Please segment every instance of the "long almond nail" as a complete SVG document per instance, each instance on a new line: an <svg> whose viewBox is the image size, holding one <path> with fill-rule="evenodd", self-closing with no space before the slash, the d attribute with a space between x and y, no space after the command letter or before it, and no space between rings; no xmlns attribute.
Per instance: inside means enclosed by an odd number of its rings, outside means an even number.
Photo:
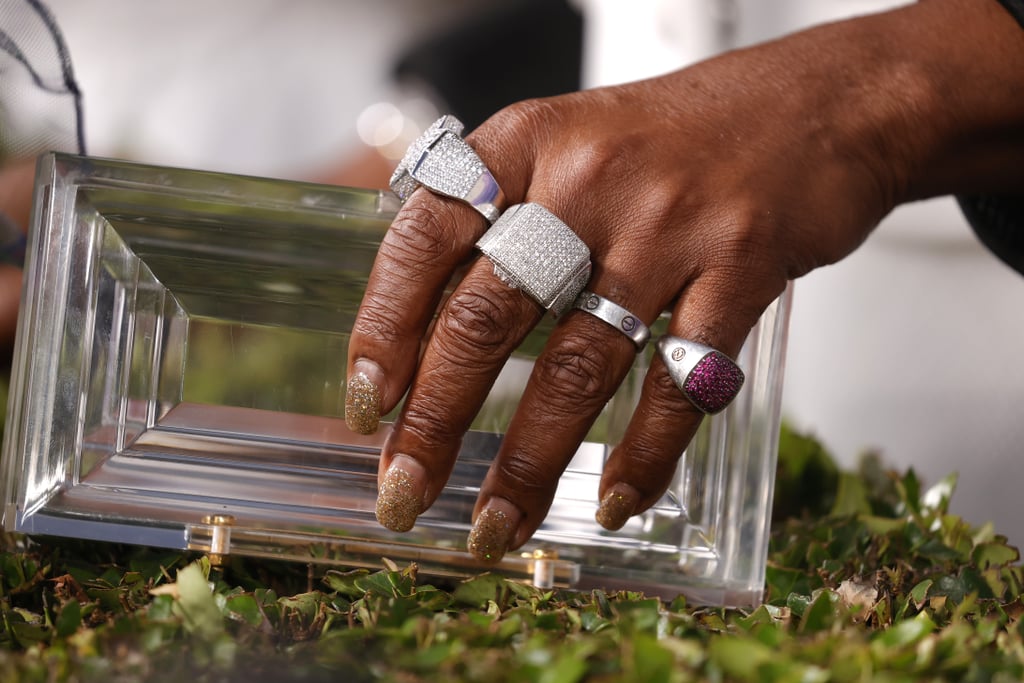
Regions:
<svg viewBox="0 0 1024 683"><path fill-rule="evenodd" d="M393 458L386 472L379 488L375 511L378 522L387 529L397 532L406 532L413 528L418 517L423 510L423 501L426 484L426 471L419 462L406 455L398 455Z"/></svg>
<svg viewBox="0 0 1024 683"><path fill-rule="evenodd" d="M619 482L608 489L601 501L595 516L596 521L606 529L614 531L622 528L633 514L640 498L639 492L631 485Z"/></svg>
<svg viewBox="0 0 1024 683"><path fill-rule="evenodd" d="M521 514L517 508L504 498L492 498L478 516L468 536L467 549L476 559L489 564L497 563L504 556L521 520Z"/></svg>
<svg viewBox="0 0 1024 683"><path fill-rule="evenodd" d="M369 375L357 365L357 369L349 378L347 383L345 401L345 421L349 429L359 434L368 435L376 432L379 424L381 405L381 393L378 383L371 379Z"/></svg>

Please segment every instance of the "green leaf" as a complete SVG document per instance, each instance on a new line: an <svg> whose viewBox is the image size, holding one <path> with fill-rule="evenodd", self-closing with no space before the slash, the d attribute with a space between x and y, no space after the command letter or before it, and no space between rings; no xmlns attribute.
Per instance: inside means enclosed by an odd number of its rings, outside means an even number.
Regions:
<svg viewBox="0 0 1024 683"><path fill-rule="evenodd" d="M254 596L250 594L234 595L227 598L226 603L227 608L232 615L253 627L259 627L264 623L265 618L261 609Z"/></svg>
<svg viewBox="0 0 1024 683"><path fill-rule="evenodd" d="M1017 562L1020 558L1020 553L1018 549L1005 543L989 542L983 542L975 546L971 554L971 561L983 570L995 566L1001 566L1011 564Z"/></svg>
<svg viewBox="0 0 1024 683"><path fill-rule="evenodd" d="M538 679L538 683L575 683L582 680L587 670L586 660L580 657L576 651L559 657L553 664L545 667Z"/></svg>
<svg viewBox="0 0 1024 683"><path fill-rule="evenodd" d="M991 599L995 597L991 587L980 572L976 569L969 566L961 567L959 578L962 583L966 592L972 594L981 599Z"/></svg>
<svg viewBox="0 0 1024 683"><path fill-rule="evenodd" d="M369 570L361 568L347 572L342 572L335 570L329 570L325 575L323 581L329 586L331 590L351 598L362 597L365 592L357 583L357 580L361 579L369 574Z"/></svg>
<svg viewBox="0 0 1024 683"><path fill-rule="evenodd" d="M414 599L416 603L421 610L434 612L443 610L451 605L452 601L452 597L446 592L431 586L425 586L417 589L414 595Z"/></svg>
<svg viewBox="0 0 1024 683"><path fill-rule="evenodd" d="M762 604L750 614L744 617L739 618L736 623L745 629L750 630L759 625L770 624L781 622L784 618L784 609L779 607L766 604Z"/></svg>
<svg viewBox="0 0 1024 683"><path fill-rule="evenodd" d="M223 619L204 572L199 563L193 563L178 571L176 582L178 593L178 604L184 619L184 625L186 630L202 638L213 638L224 631Z"/></svg>
<svg viewBox="0 0 1024 683"><path fill-rule="evenodd" d="M740 680L754 680L759 669L776 657L776 651L756 641L746 638L738 638L718 637L710 641L708 645L709 661L729 677Z"/></svg>
<svg viewBox="0 0 1024 683"><path fill-rule="evenodd" d="M457 586L453 594L454 603L473 607L482 607L503 593L506 582L504 578L490 573L477 576L462 582Z"/></svg>
<svg viewBox="0 0 1024 683"><path fill-rule="evenodd" d="M379 571L374 573L356 578L354 585L365 593L374 593L381 596L387 597L401 595L407 595L411 592L413 583L399 572L385 571Z"/></svg>
<svg viewBox="0 0 1024 683"><path fill-rule="evenodd" d="M901 621L885 631L878 633L872 643L887 648L901 648L914 644L935 630L936 625L924 612L913 618Z"/></svg>
<svg viewBox="0 0 1024 683"><path fill-rule="evenodd" d="M910 468L900 480L897 484L897 490L899 494L901 502L907 512L915 516L921 516L921 503L920 482L913 468Z"/></svg>
<svg viewBox="0 0 1024 683"><path fill-rule="evenodd" d="M615 602L614 610L619 619L619 627L630 633L640 632L654 634L657 630L661 615L662 603L657 598L624 602Z"/></svg>
<svg viewBox="0 0 1024 683"><path fill-rule="evenodd" d="M653 683L667 683L671 681L675 666L674 658L671 652L663 647L655 637L640 635L633 638L633 668L634 676L631 680Z"/></svg>
<svg viewBox="0 0 1024 683"><path fill-rule="evenodd" d="M934 582L932 579L925 579L914 586L910 592L910 596L917 607L920 607L924 602Z"/></svg>
<svg viewBox="0 0 1024 683"><path fill-rule="evenodd" d="M161 621L170 619L174 614L174 598L170 595L155 595L152 600L147 611L148 618L153 621Z"/></svg>
<svg viewBox="0 0 1024 683"><path fill-rule="evenodd" d="M838 489L831 512L831 516L843 516L857 514L868 514L872 511L870 502L867 495L867 489L861 478L851 472L842 472L839 477Z"/></svg>
<svg viewBox="0 0 1024 683"><path fill-rule="evenodd" d="M837 484L840 474L833 458L818 440L811 436L799 433L783 422L780 432L772 515L775 521L806 515L821 515L827 513L836 496Z"/></svg>
<svg viewBox="0 0 1024 683"><path fill-rule="evenodd" d="M65 603L58 615L54 625L56 636L60 638L65 638L76 632L82 626L82 611L80 603L75 598Z"/></svg>
<svg viewBox="0 0 1024 683"><path fill-rule="evenodd" d="M802 618L805 613L813 601L812 596L795 593L791 593L786 600L786 605L791 611L794 616Z"/></svg>
<svg viewBox="0 0 1024 683"><path fill-rule="evenodd" d="M811 580L805 571L783 567L774 566L770 564L766 568L766 582L768 590L768 600L774 604L788 604L788 597L794 593L800 593L809 594L812 589Z"/></svg>
<svg viewBox="0 0 1024 683"><path fill-rule="evenodd" d="M821 590L803 612L799 628L801 632L814 632L826 629L836 620L836 613L834 593L827 590Z"/></svg>

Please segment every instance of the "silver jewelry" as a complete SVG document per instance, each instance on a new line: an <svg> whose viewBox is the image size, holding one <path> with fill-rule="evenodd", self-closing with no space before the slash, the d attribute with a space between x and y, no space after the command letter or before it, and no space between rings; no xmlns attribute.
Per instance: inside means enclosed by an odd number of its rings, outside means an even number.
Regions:
<svg viewBox="0 0 1024 683"><path fill-rule="evenodd" d="M586 244L564 223L541 205L533 203L523 203L509 208L477 242L476 247L493 262L495 274L508 285L522 290L557 317L570 306L589 279L591 271L590 252Z"/></svg>
<svg viewBox="0 0 1024 683"><path fill-rule="evenodd" d="M657 340L657 349L671 377L687 399L702 412L710 414L720 412L734 399L744 382L744 374L732 359L711 347L677 337L666 335Z"/></svg>
<svg viewBox="0 0 1024 683"><path fill-rule="evenodd" d="M643 349L650 337L650 330L639 318L621 306L610 300L588 290L584 290L578 296L573 304L574 308L590 313L627 336L636 346L638 351Z"/></svg>
<svg viewBox="0 0 1024 683"><path fill-rule="evenodd" d="M421 185L436 193L466 202L484 216L491 225L499 218L501 207L505 201L503 193L494 177L475 151L461 136L464 126L457 118L446 114L436 121L416 140L409 147L392 176L389 185L403 202Z"/></svg>

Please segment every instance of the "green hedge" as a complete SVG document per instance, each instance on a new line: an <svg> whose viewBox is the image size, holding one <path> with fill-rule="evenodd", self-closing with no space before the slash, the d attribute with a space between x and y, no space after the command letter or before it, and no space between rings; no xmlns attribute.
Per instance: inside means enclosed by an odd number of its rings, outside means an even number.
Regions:
<svg viewBox="0 0 1024 683"><path fill-rule="evenodd" d="M454 585L433 586L417 580L415 566L395 567L385 560L379 572L333 570L315 577L303 566L234 559L224 569L212 569L206 558L151 549L68 540L3 536L0 553L0 681L459 681L567 683L578 681L817 681L1024 680L1024 626L1021 622L1023 576L1018 552L988 526L975 527L948 513L952 477L925 491L912 471L896 476L868 456L857 473L840 473L817 441L785 431L782 441L777 519L770 552L766 604L752 611L702 607L679 598L669 604L634 593L543 591L485 574Z"/></svg>

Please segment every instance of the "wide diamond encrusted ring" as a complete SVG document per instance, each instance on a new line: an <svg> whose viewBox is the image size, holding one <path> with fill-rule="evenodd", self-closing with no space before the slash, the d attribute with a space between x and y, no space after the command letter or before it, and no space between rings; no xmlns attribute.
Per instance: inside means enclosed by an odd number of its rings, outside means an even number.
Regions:
<svg viewBox="0 0 1024 683"><path fill-rule="evenodd" d="M704 413L713 414L725 409L735 397L744 383L744 373L731 358L711 347L695 342L677 337L666 335L658 340L657 349L673 381L689 401Z"/></svg>
<svg viewBox="0 0 1024 683"><path fill-rule="evenodd" d="M492 225L498 218L505 199L502 191L494 177L475 151L461 136L464 126L458 119L446 114L436 121L416 140L409 147L392 176L389 185L403 202L421 185L438 194L464 201L479 212Z"/></svg>
<svg viewBox="0 0 1024 683"><path fill-rule="evenodd" d="M492 261L495 274L508 285L522 290L542 306L557 316L569 308L588 282L591 271L590 251L586 244L563 222L541 205L534 203L523 203L509 208L479 240L475 246Z"/></svg>

